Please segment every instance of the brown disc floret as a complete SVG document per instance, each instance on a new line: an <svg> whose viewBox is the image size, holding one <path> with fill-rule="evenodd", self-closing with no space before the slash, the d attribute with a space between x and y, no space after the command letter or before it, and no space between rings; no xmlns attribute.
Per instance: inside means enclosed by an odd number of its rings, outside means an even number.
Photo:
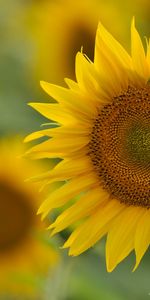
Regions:
<svg viewBox="0 0 150 300"><path fill-rule="evenodd" d="M146 87L140 88L130 87L124 92L118 96L113 98L111 103L101 108L94 122L94 125L91 134L91 139L89 145L89 153L94 167L99 177L101 185L108 190L111 196L128 205L142 206L143 207L150 208L150 87L147 83Z"/></svg>

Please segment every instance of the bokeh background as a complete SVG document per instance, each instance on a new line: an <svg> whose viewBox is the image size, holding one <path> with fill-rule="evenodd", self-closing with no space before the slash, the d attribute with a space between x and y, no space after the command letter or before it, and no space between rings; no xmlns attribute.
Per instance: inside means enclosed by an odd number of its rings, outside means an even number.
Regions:
<svg viewBox="0 0 150 300"><path fill-rule="evenodd" d="M150 282L149 269L150 259L148 252L136 272L132 273L134 262L134 255L130 255L113 273L107 274L105 264L105 240L79 257L73 258L68 257L66 250L60 250L61 245L69 234L69 230L51 239L36 215L36 210L40 201L44 199L46 191L38 193L39 187L30 182L23 181L27 178L50 168L52 163L48 161L40 162L29 162L23 155L25 148L22 144L23 137L32 131L39 130L41 123L46 123L46 120L27 105L28 102L48 102L49 98L40 88L39 81L43 80L63 85L65 76L74 79L74 68L75 54L83 47L85 53L93 60L95 34L98 21L102 21L106 28L130 51L130 27L132 16L135 16L137 27L144 40L145 36L150 37L150 0L121 1L117 0L0 0L0 139L0 256L0 300L6 300L18 299L23 300L121 300L129 299L134 300L147 300L150 296ZM26 204L28 219L23 222L24 210ZM25 235L25 239L20 238Z"/></svg>

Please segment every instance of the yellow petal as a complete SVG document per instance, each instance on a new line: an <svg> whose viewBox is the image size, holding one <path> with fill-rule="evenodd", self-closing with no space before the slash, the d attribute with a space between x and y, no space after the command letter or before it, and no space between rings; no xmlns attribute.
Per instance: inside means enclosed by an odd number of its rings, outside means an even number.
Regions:
<svg viewBox="0 0 150 300"><path fill-rule="evenodd" d="M60 124L67 124L76 120L75 117L69 114L68 111L67 111L59 105L58 104L40 103L29 103L28 105L32 107L43 115L50 120L53 120L59 123Z"/></svg>
<svg viewBox="0 0 150 300"><path fill-rule="evenodd" d="M85 157L81 157L76 160L65 159L59 163L51 170L50 171L35 177L31 178L32 181L39 181L48 179L47 180L46 185L51 183L55 181L64 181L85 173L90 172L91 172L93 168L92 169L91 163L89 159Z"/></svg>
<svg viewBox="0 0 150 300"><path fill-rule="evenodd" d="M114 221L108 233L106 247L106 254L107 268L108 272L111 272L117 265L120 262L131 252L134 247L134 238L137 222L141 214L141 208L135 207L131 207L133 206L126 208L124 205L124 209L123 211Z"/></svg>
<svg viewBox="0 0 150 300"><path fill-rule="evenodd" d="M70 110L70 112L74 112L75 115L76 113L79 119L81 118L82 119L83 117L87 119L87 121L93 116L95 109L93 112L94 106L91 100L89 100L86 96L85 98L79 93L74 90L68 89L52 84L45 82L42 81L41 84L42 88L52 97L60 103L61 105Z"/></svg>
<svg viewBox="0 0 150 300"><path fill-rule="evenodd" d="M81 123L74 122L73 126L71 123L69 126L59 126L54 128L50 128L34 132L25 137L24 142L29 142L40 138L45 136L50 137L56 137L60 138L63 134L63 137L68 137L68 139L73 136L74 136L75 139L77 134L77 136L89 136L91 129L92 125L90 126L88 126L84 121L81 125Z"/></svg>
<svg viewBox="0 0 150 300"><path fill-rule="evenodd" d="M136 260L136 264L134 268L134 270L137 268L144 254L149 246L150 242L150 211L148 210L143 209L143 214L138 222L138 223L135 235L135 246Z"/></svg>
<svg viewBox="0 0 150 300"><path fill-rule="evenodd" d="M108 32L104 26L100 23L98 27L96 38L95 54L95 58L94 60L95 64L98 64L99 48L100 46L101 48L101 41L105 42L108 47L115 56L117 56L118 60L123 67L124 65L124 68L129 69L132 67L132 61L130 56L118 41ZM98 50L97 48L98 45Z"/></svg>
<svg viewBox="0 0 150 300"><path fill-rule="evenodd" d="M145 53L141 39L138 32L135 27L135 21L133 17L131 28L131 55L132 53L133 66L135 70L140 76L146 80L148 79L148 67L146 59Z"/></svg>
<svg viewBox="0 0 150 300"><path fill-rule="evenodd" d="M84 122L82 124L77 122L72 125L71 123L69 126L64 126L53 128L51 128L47 130L45 130L45 135L49 136L54 137L58 136L59 137L63 135L64 137L68 137L68 139L72 136L74 136L75 139L77 134L77 136L85 136L89 135L91 131L92 125L90 126Z"/></svg>
<svg viewBox="0 0 150 300"><path fill-rule="evenodd" d="M87 174L89 175L84 175L78 176L78 177L71 180L56 190L44 201L39 209L38 213L44 213L44 215L49 213L51 209L59 207L63 205L77 195L78 195L82 192L86 191L89 188L93 186L97 183L95 178L94 178L93 174Z"/></svg>
<svg viewBox="0 0 150 300"><path fill-rule="evenodd" d="M94 63L95 67L102 77L102 81L106 86L108 93L112 94L112 96L118 95L118 93L120 93L122 89L126 89L128 85L129 73L131 72L132 66L132 62L131 58L121 45L111 36L109 32L108 33L101 23L100 24L97 31L96 39L95 54Z"/></svg>
<svg viewBox="0 0 150 300"><path fill-rule="evenodd" d="M68 78L66 78L64 79L69 88L76 92L80 92L79 85L77 84L78 83Z"/></svg>
<svg viewBox="0 0 150 300"><path fill-rule="evenodd" d="M45 129L47 130L42 130L35 132L34 132L30 134L26 137L25 136L24 142L28 142L32 141L36 139L38 139L45 136L49 136L50 137L51 136L50 131L50 129Z"/></svg>
<svg viewBox="0 0 150 300"><path fill-rule="evenodd" d="M93 189L84 195L78 200L77 200L75 204L74 204L63 212L49 228L51 229L54 228L53 233L54 234L62 230L80 219L89 215L94 211L96 207L105 201L109 197L107 192L106 192L100 188L96 188L94 189Z"/></svg>
<svg viewBox="0 0 150 300"><path fill-rule="evenodd" d="M149 70L149 79L150 77L150 38L148 42L147 40L147 57L146 57Z"/></svg>
<svg viewBox="0 0 150 300"><path fill-rule="evenodd" d="M83 252L85 251L92 246L106 234L108 230L112 220L122 209L123 207L118 201L114 200L106 200L106 202L101 204L97 210L96 208L96 212L91 215L93 216L90 217L73 232L67 241L64 245L64 248L69 247L70 247L69 255L78 255Z"/></svg>
<svg viewBox="0 0 150 300"><path fill-rule="evenodd" d="M95 69L94 68L94 64L90 63L85 57L82 53L78 52L76 56L76 75L77 81L81 90L82 90L87 94L86 96L87 98L90 93L91 97L91 102L92 100L95 104L95 106L98 106L99 103L105 103L108 98L108 96L106 92L101 88L102 84Z"/></svg>
<svg viewBox="0 0 150 300"><path fill-rule="evenodd" d="M69 137L64 137L62 136L58 138L51 138L31 148L27 153L29 156L29 154L46 152L49 153L49 157L64 157L65 154L65 152L68 157L69 153L74 152L82 148L89 143L89 137L84 136L78 137Z"/></svg>

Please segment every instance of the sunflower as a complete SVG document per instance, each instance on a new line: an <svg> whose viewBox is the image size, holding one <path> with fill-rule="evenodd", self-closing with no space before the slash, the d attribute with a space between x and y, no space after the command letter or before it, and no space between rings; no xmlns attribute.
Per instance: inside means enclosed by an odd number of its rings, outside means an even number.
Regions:
<svg viewBox="0 0 150 300"><path fill-rule="evenodd" d="M149 245L150 237L150 127L150 87L149 83L150 71L150 44L147 40L147 48L146 55L139 35L135 27L134 18L131 25L131 54L130 56L117 40L100 23L97 30L95 48L94 62L90 61L85 54L78 52L76 56L76 82L66 78L68 89L41 81L42 88L58 102L54 103L29 103L32 107L49 119L55 120L59 126L33 133L27 137L26 142L45 136L46 140L34 146L27 153L34 158L49 158L58 157L62 159L53 170L40 176L38 180L43 180L49 184L56 181L63 181L62 186L50 193L37 212L44 217L54 209L64 206L64 210L49 227L52 231L52 235L59 232L74 223L75 228L66 242L64 248L70 247L69 254L75 256L85 251L92 246L104 236L107 236L106 247L106 259L107 269L110 273L133 249L136 255L135 271Z"/></svg>
<svg viewBox="0 0 150 300"><path fill-rule="evenodd" d="M116 35L120 37L123 30L125 31L125 19L124 14L122 17L124 21L121 22L120 13L122 9L117 4L114 9L114 3L111 1L106 2L95 0L91 2L91 0L63 0L55 2L50 1L35 1L29 7L26 13L26 22L29 27L29 33L34 44L35 52L33 56L32 63L30 63L34 76L39 77L45 80L57 81L61 84L63 83L63 79L66 75L74 79L74 59L76 54L81 48L83 45L84 50L90 59L93 59L94 53L94 47L95 33L98 21L100 18L103 22L107 22L109 28L112 28L112 20L116 19L120 21L120 25L113 23L113 30ZM111 12L111 19L110 16L110 10Z"/></svg>
<svg viewBox="0 0 150 300"><path fill-rule="evenodd" d="M42 166L34 162L29 162L25 159L21 158L25 150L21 142L21 138L16 137L9 139L4 139L0 141L0 224L0 294L9 293L17 295L21 294L26 295L39 293L36 283L45 276L48 272L58 261L58 254L52 247L47 245L42 234L42 228L40 220L36 216L37 208L40 202L40 196L33 184L25 182L25 178L43 170Z"/></svg>

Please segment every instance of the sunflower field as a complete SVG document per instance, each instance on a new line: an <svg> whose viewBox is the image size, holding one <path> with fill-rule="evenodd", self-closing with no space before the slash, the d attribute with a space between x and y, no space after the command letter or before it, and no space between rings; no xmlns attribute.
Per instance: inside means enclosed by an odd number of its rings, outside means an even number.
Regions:
<svg viewBox="0 0 150 300"><path fill-rule="evenodd" d="M150 25L150 0L136 0L130 1L106 0L0 0L0 118L0 300L148 300L150 296L149 264L150 224Z"/></svg>

